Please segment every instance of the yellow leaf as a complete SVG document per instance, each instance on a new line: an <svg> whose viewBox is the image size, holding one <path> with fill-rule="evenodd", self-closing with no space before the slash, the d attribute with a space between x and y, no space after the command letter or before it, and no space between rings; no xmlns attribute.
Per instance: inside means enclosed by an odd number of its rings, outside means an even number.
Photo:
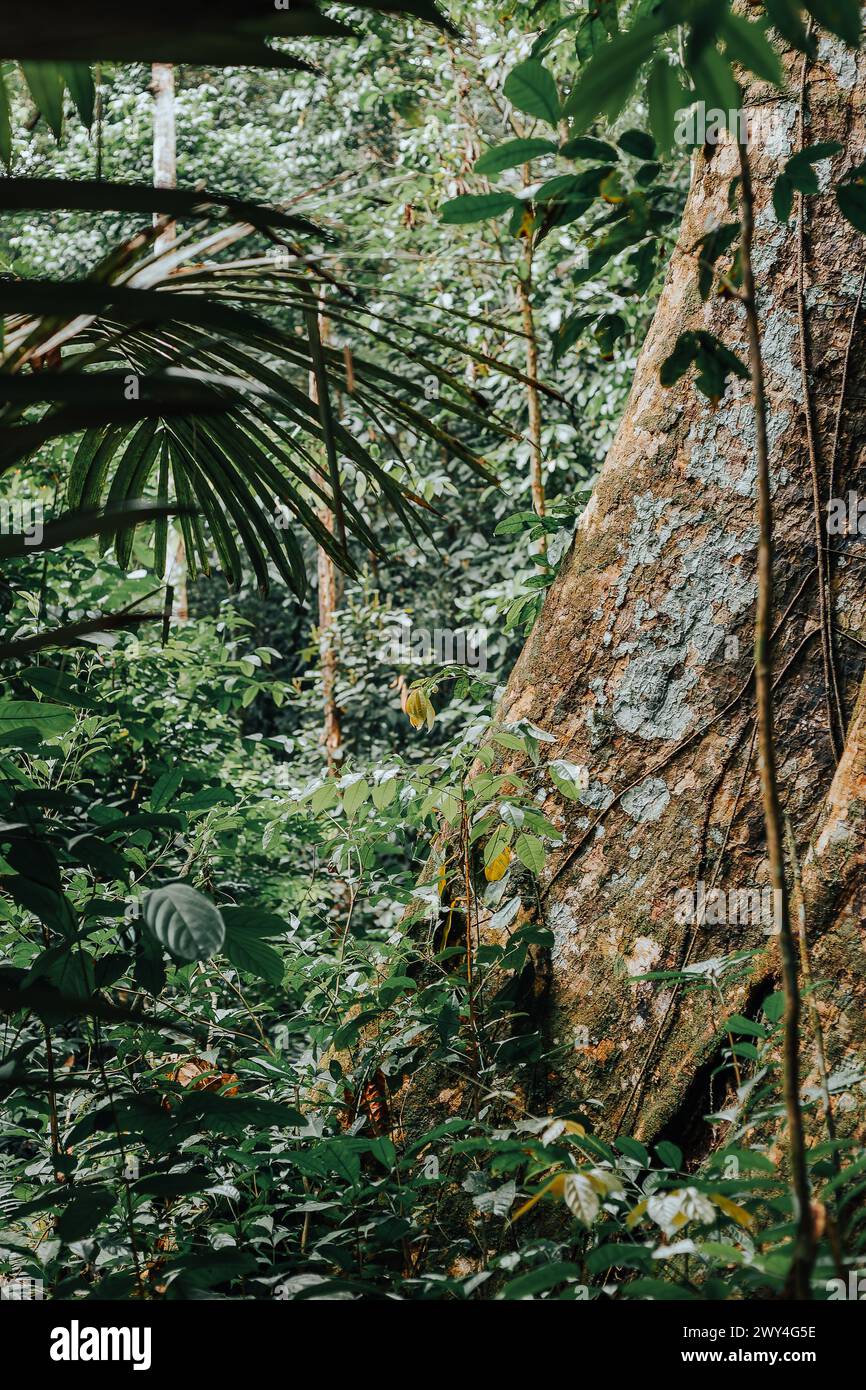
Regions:
<svg viewBox="0 0 866 1390"><path fill-rule="evenodd" d="M414 729L421 728L426 721L428 728L432 728L435 717L435 712L427 696L419 689L413 689L409 694L406 700L405 711Z"/></svg>
<svg viewBox="0 0 866 1390"><path fill-rule="evenodd" d="M566 1174L560 1172L541 1188L536 1194L520 1207L511 1219L515 1223L538 1202L546 1195L563 1196Z"/></svg>
<svg viewBox="0 0 866 1390"><path fill-rule="evenodd" d="M626 1226L630 1231L638 1223L645 1213L648 1205L648 1199L644 1199L630 1212L626 1219Z"/></svg>
<svg viewBox="0 0 866 1390"><path fill-rule="evenodd" d="M485 877L490 882L496 882L502 879L508 868L512 855L510 847L506 846L485 866Z"/></svg>
<svg viewBox="0 0 866 1390"><path fill-rule="evenodd" d="M624 1189L623 1184L618 1175L611 1171L597 1168L589 1170L584 1170L584 1174L596 1192L603 1196L621 1193Z"/></svg>
<svg viewBox="0 0 866 1390"><path fill-rule="evenodd" d="M722 1212L740 1225L751 1228L754 1223L754 1219L750 1213L727 1197L718 1193L708 1193L710 1200L719 1207Z"/></svg>
<svg viewBox="0 0 866 1390"><path fill-rule="evenodd" d="M528 207L524 210L517 233L517 238L531 238L534 226L534 216Z"/></svg>
<svg viewBox="0 0 866 1390"><path fill-rule="evenodd" d="M603 199L610 204L622 204L625 200L625 194L620 173L616 170L612 170L600 183L600 192Z"/></svg>

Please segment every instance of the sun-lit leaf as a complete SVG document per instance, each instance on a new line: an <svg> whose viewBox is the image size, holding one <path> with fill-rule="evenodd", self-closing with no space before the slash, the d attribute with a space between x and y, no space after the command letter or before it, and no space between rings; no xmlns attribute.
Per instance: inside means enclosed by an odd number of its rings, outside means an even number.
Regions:
<svg viewBox="0 0 866 1390"><path fill-rule="evenodd" d="M520 205L517 200L509 193L464 194L443 204L441 212L443 222L450 225L464 225L500 216Z"/></svg>
<svg viewBox="0 0 866 1390"><path fill-rule="evenodd" d="M528 59L511 70L504 83L503 94L519 111L543 120L555 128L560 116L560 102L555 80L547 68L538 59Z"/></svg>
<svg viewBox="0 0 866 1390"><path fill-rule="evenodd" d="M553 141L542 139L526 139L509 140L488 150L475 162L475 172L479 174L496 174L529 162L540 156L557 152L557 145Z"/></svg>
<svg viewBox="0 0 866 1390"><path fill-rule="evenodd" d="M218 909L202 894L185 883L175 882L150 892L144 897L143 908L144 923L155 939L177 959L183 961L207 960L221 950L225 939L225 925Z"/></svg>

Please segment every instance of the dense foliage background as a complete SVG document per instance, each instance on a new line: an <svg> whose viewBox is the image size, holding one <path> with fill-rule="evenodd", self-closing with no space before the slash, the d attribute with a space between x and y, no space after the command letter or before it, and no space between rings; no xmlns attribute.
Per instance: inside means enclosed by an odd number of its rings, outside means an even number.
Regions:
<svg viewBox="0 0 866 1390"><path fill-rule="evenodd" d="M748 1144L750 1110L778 1106L775 1041L782 997L771 995L761 1020L730 1019L728 1067L755 1065L739 1123L703 1169L685 1174L677 1145L593 1139L591 1105L568 1115L514 1114L511 1067L561 1068L574 1045L525 1030L520 971L547 929L522 917L514 882L539 872L560 831L538 808L547 788L572 801L586 790L568 759L541 760L549 730L496 723L496 697L569 541L621 414L685 197L689 151L674 152L661 172L641 95L632 97L605 137L637 186L651 187L660 241L586 264L586 223L560 217L531 246L522 216L469 220L442 207L503 185L473 168L489 146L551 134L504 95L507 74L532 53L562 82L608 38L596 11L558 32L559 4L492 6L465 1L452 11L460 35L365 13L357 39L296 42L312 72L176 68L177 181L299 212L334 237L304 268L323 295L355 295L378 363L425 386L432 420L452 378L473 392L473 406L452 427L486 475L428 435L362 420L348 391L336 404L374 459L419 500L410 530L349 461L342 482L378 542L377 553L355 539L330 630L342 740L334 767L321 744L323 697L315 541L301 538L310 590L294 595L270 564L268 593L248 569L232 591L215 554L211 574L187 575L189 619L166 616L153 527L139 526L124 566L110 534L26 554L5 569L0 592L5 639L19 641L138 604L155 615L131 632L105 632L10 667L0 721L3 812L0 987L31 990L37 1013L4 1017L0 1074L5 1116L0 1154L0 1272L39 1279L55 1298L454 1296L709 1296L779 1292L790 1203L778 1154ZM153 118L149 67L129 63L97 70L97 117L87 130L69 101L58 141L12 66L12 175L150 182ZM78 278L142 224L134 213L8 213L0 237L4 277ZM406 1136L391 1101L404 1079L434 1065L478 1079L475 1117L447 1118L425 1133ZM4 473L4 495L61 514L80 436L66 436ZM441 886L484 838L485 905L495 911L502 945L482 948L472 980L467 923ZM526 305L537 343L546 520L533 515ZM422 651L425 634L481 631L483 657L449 670ZM524 201L562 166L544 150L504 178ZM724 1020L724 983L743 961L687 977ZM569 1220L523 1216L503 1235L529 1194L565 1197ZM492 767L497 746L524 754L522 776L498 777ZM359 331L334 313L329 345L356 352ZM818 1179L835 1182L833 1145L810 1155ZM289 325L297 312L274 297L266 312ZM262 236L244 256L274 252Z"/></svg>

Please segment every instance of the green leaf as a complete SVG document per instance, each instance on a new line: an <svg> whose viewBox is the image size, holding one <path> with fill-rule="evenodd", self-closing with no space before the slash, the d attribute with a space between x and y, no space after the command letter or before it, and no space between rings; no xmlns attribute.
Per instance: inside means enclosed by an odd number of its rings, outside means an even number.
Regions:
<svg viewBox="0 0 866 1390"><path fill-rule="evenodd" d="M20 673L20 678L29 685L31 689L49 697L55 703L60 703L77 708L90 709L104 708L95 697L87 697L82 691L76 681L57 669L47 665L28 668Z"/></svg>
<svg viewBox="0 0 866 1390"><path fill-rule="evenodd" d="M489 838L485 844L483 852L483 862L485 867L489 867L493 862L510 844L512 837L512 832L510 828L500 825Z"/></svg>
<svg viewBox="0 0 866 1390"><path fill-rule="evenodd" d="M71 838L68 847L70 855L75 861L89 868L98 875L110 880L117 880L124 884L128 882L131 865L117 851L96 835L85 834Z"/></svg>
<svg viewBox="0 0 866 1390"><path fill-rule="evenodd" d="M622 1136L615 1141L615 1147L625 1156L638 1162L645 1167L650 1167L650 1155L643 1144L631 1137Z"/></svg>
<svg viewBox="0 0 866 1390"><path fill-rule="evenodd" d="M819 184L814 165L841 152L844 147L837 142L823 142L806 147L788 159L784 167L783 174L797 191L805 195L816 195L819 191Z"/></svg>
<svg viewBox="0 0 866 1390"><path fill-rule="evenodd" d="M170 769L161 775L155 783L149 799L150 808L155 812L161 811L172 801L183 780L183 773L174 769Z"/></svg>
<svg viewBox="0 0 866 1390"><path fill-rule="evenodd" d="M800 51L812 54L816 51L817 45L814 36L808 35L803 23L801 5L798 0L764 0L764 7L772 24L783 39Z"/></svg>
<svg viewBox="0 0 866 1390"><path fill-rule="evenodd" d="M603 46L610 35L610 31L600 16L595 12L591 12L582 16L583 21L578 28L575 38L575 51L580 64L585 65ZM607 6L603 11L607 14Z"/></svg>
<svg viewBox="0 0 866 1390"><path fill-rule="evenodd" d="M147 1175L131 1184L131 1192L136 1196L156 1197L162 1199L171 1199L200 1192L213 1184L214 1178L203 1168L194 1168L185 1172L160 1172Z"/></svg>
<svg viewBox="0 0 866 1390"><path fill-rule="evenodd" d="M11 112L8 93L4 76L0 71L0 157L8 171L11 167L12 151Z"/></svg>
<svg viewBox="0 0 866 1390"><path fill-rule="evenodd" d="M644 294L652 282L656 269L658 249L658 243L654 239L646 242L635 251L626 261L627 266L635 272L635 280L628 288L629 293L640 296Z"/></svg>
<svg viewBox="0 0 866 1390"><path fill-rule="evenodd" d="M677 113L686 103L686 96L677 72L664 56L659 56L651 68L647 84L647 95L650 127L657 147L662 152L667 152L673 147Z"/></svg>
<svg viewBox="0 0 866 1390"><path fill-rule="evenodd" d="M603 360L612 360L614 343L627 331L628 326L624 317L618 313L608 313L600 317L593 331L593 335L597 343Z"/></svg>
<svg viewBox="0 0 866 1390"><path fill-rule="evenodd" d="M861 34L861 18L859 0L805 0L806 8L823 27L840 38L851 47L859 46Z"/></svg>
<svg viewBox="0 0 866 1390"><path fill-rule="evenodd" d="M622 1291L623 1296L663 1301L693 1301L699 1296L681 1285L656 1278L640 1278L624 1285Z"/></svg>
<svg viewBox="0 0 866 1390"><path fill-rule="evenodd" d="M449 225L463 225L477 222L500 216L522 205L511 194L495 192L481 195L464 195L446 202L441 209L442 222Z"/></svg>
<svg viewBox="0 0 866 1390"><path fill-rule="evenodd" d="M570 800L579 800L588 787L588 776L586 768L563 759L555 759L547 764L547 770L553 783L563 796Z"/></svg>
<svg viewBox="0 0 866 1390"><path fill-rule="evenodd" d="M546 857L544 846L541 840L534 836L521 832L515 843L515 852L518 858L530 872L536 875L540 874L544 867Z"/></svg>
<svg viewBox="0 0 866 1390"><path fill-rule="evenodd" d="M225 924L219 911L208 899L185 883L175 882L147 894L143 901L143 921L156 940L180 961L194 961L208 959L221 950L225 939Z"/></svg>
<svg viewBox="0 0 866 1390"><path fill-rule="evenodd" d="M60 67L60 71L81 119L84 125L89 129L93 121L95 102L95 89L90 66L85 63L62 63Z"/></svg>
<svg viewBox="0 0 866 1390"><path fill-rule="evenodd" d="M59 139L62 131L63 117L63 80L60 69L56 64L45 62L22 62L21 67L33 100L55 137Z"/></svg>
<svg viewBox="0 0 866 1390"><path fill-rule="evenodd" d="M602 177L599 183L599 193L604 201L616 205L623 204L627 197L627 190L623 173L620 169L613 169Z"/></svg>
<svg viewBox="0 0 866 1390"><path fill-rule="evenodd" d="M702 300L706 301L711 291L714 278L716 261L728 251L740 234L740 225L737 221L719 226L704 234L695 244L694 249L700 251L698 271L698 286Z"/></svg>
<svg viewBox="0 0 866 1390"><path fill-rule="evenodd" d="M566 15L541 32L535 40L530 53L530 58L540 58L562 32L568 28L573 28L583 23L584 15L579 13L572 15Z"/></svg>
<svg viewBox="0 0 866 1390"><path fill-rule="evenodd" d="M726 118L728 113L738 110L740 106L740 92L731 70L730 63L714 48L705 48L699 56L690 62L689 69L695 88L694 100L704 100L708 108L713 108L722 112Z"/></svg>
<svg viewBox="0 0 866 1390"><path fill-rule="evenodd" d="M372 798L374 806L379 810L385 809L393 800L397 793L398 783L396 778L392 777L374 785L372 789Z"/></svg>
<svg viewBox="0 0 866 1390"><path fill-rule="evenodd" d="M595 320L596 315L592 313L572 314L562 322L554 337L554 348L553 357L554 365L557 365L567 350L579 341L588 325Z"/></svg>
<svg viewBox="0 0 866 1390"><path fill-rule="evenodd" d="M220 908L227 933L242 933L245 937L254 936L258 939L274 939L285 936L288 929L285 921L277 914L257 907L238 906Z"/></svg>
<svg viewBox="0 0 866 1390"><path fill-rule="evenodd" d="M224 953L235 966L246 973L265 980L275 986L281 985L285 971L284 962L279 952L258 937L255 932L248 932L231 923L230 918L226 923L226 931L223 949Z"/></svg>
<svg viewBox="0 0 866 1390"><path fill-rule="evenodd" d="M91 1187L84 1193L75 1197L64 1210L57 1222L57 1234L63 1242L68 1243L90 1236L94 1236L99 1223L115 1206L115 1195L108 1187Z"/></svg>
<svg viewBox="0 0 866 1390"><path fill-rule="evenodd" d="M764 1038L768 1035L765 1027L739 1014L729 1016L724 1026L726 1031L736 1035L743 1035Z"/></svg>
<svg viewBox="0 0 866 1390"><path fill-rule="evenodd" d="M564 157L576 160L585 159L607 162L614 161L619 158L619 154L615 146L608 142L591 136L578 136L565 142L560 149L560 154Z"/></svg>
<svg viewBox="0 0 866 1390"><path fill-rule="evenodd" d="M195 1292L239 1279L255 1271L258 1263L252 1253L227 1247L216 1251L212 1249L198 1254L186 1253L174 1259L167 1268L169 1297L184 1300L202 1296Z"/></svg>
<svg viewBox="0 0 866 1390"><path fill-rule="evenodd" d="M92 956L82 950L79 944L67 942L50 948L41 954L33 964L21 986L24 993L33 981L48 979L67 999L86 1000L93 994L95 987L95 974Z"/></svg>
<svg viewBox="0 0 866 1390"><path fill-rule="evenodd" d="M75 716L70 710L59 705L43 702L14 700L0 702L0 738L7 739L14 730L26 727L36 729L43 739L63 734L75 724Z"/></svg>
<svg viewBox="0 0 866 1390"><path fill-rule="evenodd" d="M269 227L327 236L307 219L229 196L208 191L177 188L160 188L144 185L57 178L14 178L3 184L3 205L5 211L112 211L143 214L156 212L177 217L221 216L233 222L248 222L261 229Z"/></svg>
<svg viewBox="0 0 866 1390"><path fill-rule="evenodd" d="M661 1141L654 1147L658 1156L665 1165L678 1171L682 1169L683 1159L683 1154L678 1146L668 1141Z"/></svg>
<svg viewBox="0 0 866 1390"><path fill-rule="evenodd" d="M782 85L783 75L780 59L767 38L764 23L753 23L736 13L724 12L723 31L728 56L758 77L777 85Z"/></svg>
<svg viewBox="0 0 866 1390"><path fill-rule="evenodd" d="M535 59L528 59L511 70L503 85L503 94L519 111L544 120L555 128L560 117L560 101L554 78L541 62Z"/></svg>
<svg viewBox="0 0 866 1390"><path fill-rule="evenodd" d="M329 779L316 789L309 800L312 811L316 814L324 810L332 809L338 803L338 794L333 782Z"/></svg>
<svg viewBox="0 0 866 1390"><path fill-rule="evenodd" d="M538 1293L546 1291L561 1283L571 1280L579 1283L581 1276L580 1266L574 1263L563 1262L545 1264L509 1282L504 1288L502 1298L509 1300L531 1298Z"/></svg>
<svg viewBox="0 0 866 1390"><path fill-rule="evenodd" d="M582 70L574 89L566 101L564 109L579 133L605 113L612 119L625 102L636 80L640 67L652 54L664 23L660 17L654 16L638 22L631 30L612 39L596 54Z"/></svg>
<svg viewBox="0 0 866 1390"><path fill-rule="evenodd" d="M68 939L75 930L75 916L74 911L67 897L37 882L32 881L23 875L3 877L3 887L20 906L33 913L47 926L58 931Z"/></svg>
<svg viewBox="0 0 866 1390"><path fill-rule="evenodd" d="M655 143L651 135L639 129L628 129L620 134L617 138L617 145L628 154L643 160L649 160L654 158L656 152Z"/></svg>
<svg viewBox="0 0 866 1390"><path fill-rule="evenodd" d="M370 788L368 782L362 777L355 780L342 791L342 802L344 811L350 819L354 817L359 809L370 798Z"/></svg>
<svg viewBox="0 0 866 1390"><path fill-rule="evenodd" d="M836 197L839 208L845 218L860 232L866 234L866 185L859 183L836 185Z"/></svg>
<svg viewBox="0 0 866 1390"><path fill-rule="evenodd" d="M177 809L187 812L205 811L221 804L235 805L237 797L235 792L230 788L217 786L202 787L198 792L183 796L177 803Z"/></svg>
<svg viewBox="0 0 866 1390"><path fill-rule="evenodd" d="M538 513L531 511L522 511L503 518L494 529L494 535L499 536L517 534L528 529L537 528L539 521Z"/></svg>
<svg viewBox="0 0 866 1390"><path fill-rule="evenodd" d="M617 1267L646 1269L652 1266L652 1250L642 1246L636 1246L623 1243L607 1243L594 1249L588 1254L586 1262L590 1274L605 1274L610 1267Z"/></svg>
<svg viewBox="0 0 866 1390"><path fill-rule="evenodd" d="M489 149L475 162L474 171L479 174L496 174L529 162L533 159L542 155L557 152L557 146L553 141L542 139L513 139Z"/></svg>

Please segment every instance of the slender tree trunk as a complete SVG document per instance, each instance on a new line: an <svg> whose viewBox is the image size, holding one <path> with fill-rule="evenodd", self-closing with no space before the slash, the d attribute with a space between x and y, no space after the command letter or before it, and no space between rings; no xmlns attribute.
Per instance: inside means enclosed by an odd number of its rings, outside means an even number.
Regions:
<svg viewBox="0 0 866 1390"><path fill-rule="evenodd" d="M518 278L518 292L523 330L526 344L525 372L530 381L527 387L528 427L528 437L530 448L530 485L533 509L540 516L545 516L546 506L541 440L542 420L539 389L536 384L538 377L538 344L533 309L533 248L531 234L526 237L525 251ZM538 542L538 551L543 563L546 552L546 539L542 536Z"/></svg>
<svg viewBox="0 0 866 1390"><path fill-rule="evenodd" d="M705 329L748 360L748 320L741 300L699 296L693 247L707 229L730 220L728 189L740 172L737 144L727 139L709 159L698 153L678 243L655 318L640 357L624 417L568 556L508 684L499 715L504 720L528 719L557 736L548 754L586 766L589 785L580 805L551 796L544 808L565 837L543 873L538 896L553 937L546 993L536 1015L554 1059L543 1078L515 1077L516 1102L535 1112L572 1113L592 1100L591 1120L602 1133L673 1139L694 1159L713 1141L703 1117L724 1107L724 1084L717 1076L728 1013L758 1016L762 999L782 981L779 936L750 895L779 886L780 845L767 846L756 744L755 673L752 646L758 592L759 532L755 522L759 440L750 383L734 379L715 407L698 394L689 378L665 390L658 371L682 332ZM778 804L791 823L798 854L814 978L832 982L815 995L832 1072L866 1062L866 748L863 677L866 634L865 545L855 537L831 537L826 605L839 655L837 676L842 710L854 710L838 766L827 711L812 478L799 338L803 319L810 338L811 394L822 510L833 478L835 496L866 495L866 362L861 294L866 242L840 215L832 194L810 200L800 303L796 221L779 225L772 207L772 183L798 145L799 57L788 54L786 94L754 82L746 104L772 138L756 140L750 155L754 193L753 265L766 397L768 485L775 520L774 601L768 615ZM861 159L866 136L866 59L824 36L809 72L806 142L840 141L845 150L832 161L834 179ZM723 987L724 1009L708 1006L709 995L640 976L752 950L751 971ZM835 1107L839 1132L857 1132L864 1122L863 1097L853 1088ZM437 1113L437 1080L410 1082L410 1102L422 1124ZM813 1036L803 1017L800 1085L821 1087ZM713 889L713 910L687 917L680 910L688 892L696 904ZM450 1082L449 1109L472 1104L469 1082L463 1103ZM807 1121L821 1126L820 1108Z"/></svg>
<svg viewBox="0 0 866 1390"><path fill-rule="evenodd" d="M176 147L174 66L170 64L153 63L152 67L151 90L154 99L153 118L153 181L156 188L176 188ZM175 240L175 224L169 222L155 243L155 249L162 252ZM162 222L162 215L158 211L154 216L154 226Z"/></svg>
<svg viewBox="0 0 866 1390"><path fill-rule="evenodd" d="M322 680L323 718L322 744L325 750L329 774L334 775L339 768L342 739L341 714L336 697L338 666L333 629L339 594L337 570L331 557L323 547L317 547L319 649ZM335 527L334 513L329 507L322 507L318 512L319 519L333 535ZM318 318L320 340L324 345L328 337L328 319L320 310ZM315 374L311 372L309 378L309 390L311 399L318 404L318 391Z"/></svg>
<svg viewBox="0 0 866 1390"><path fill-rule="evenodd" d="M156 188L176 188L176 143L174 66L169 64L153 63L152 69L151 91L154 99L153 116L153 181ZM189 616L185 548L182 533L178 525L169 522L165 582L172 590L172 614L177 621L186 622ZM168 222L154 242L154 249L158 254L169 250L175 239L176 231L175 222ZM159 226L163 216L158 211L154 216L154 225Z"/></svg>
<svg viewBox="0 0 866 1390"><path fill-rule="evenodd" d="M317 557L318 589L318 617L321 670L322 674L323 724L322 741L326 754L329 773L333 774L338 770L342 738L341 715L336 698L338 671L337 657L333 637L333 626L338 600L337 573L332 559L323 548L319 546ZM322 508L317 515L332 533L334 529L333 513L327 508Z"/></svg>

